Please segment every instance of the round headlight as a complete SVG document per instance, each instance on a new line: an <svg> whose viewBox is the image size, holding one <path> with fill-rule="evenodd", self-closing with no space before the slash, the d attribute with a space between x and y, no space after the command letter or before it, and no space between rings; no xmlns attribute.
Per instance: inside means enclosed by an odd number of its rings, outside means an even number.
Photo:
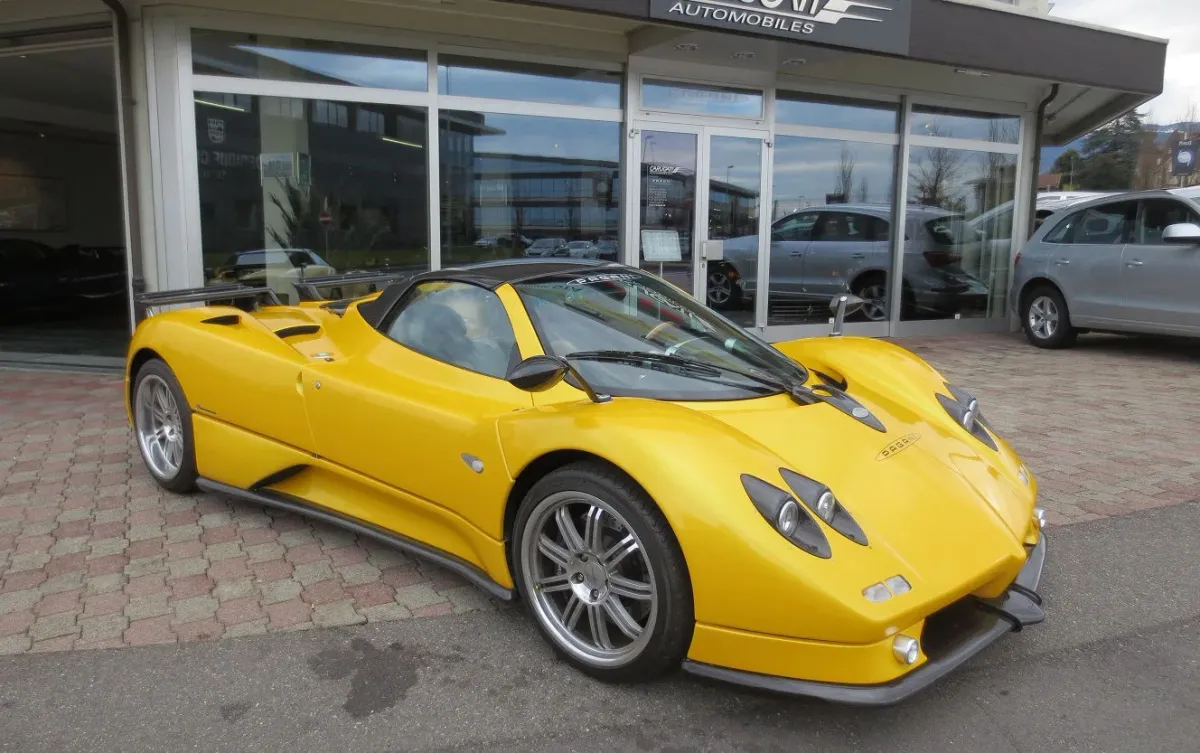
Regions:
<svg viewBox="0 0 1200 753"><path fill-rule="evenodd" d="M793 499L788 499L780 509L776 521L777 529L785 536L790 536L794 531L798 525L800 512L798 504Z"/></svg>
<svg viewBox="0 0 1200 753"><path fill-rule="evenodd" d="M819 517L827 523L831 522L836 511L836 499L831 492L825 491L818 500L816 507L816 511Z"/></svg>

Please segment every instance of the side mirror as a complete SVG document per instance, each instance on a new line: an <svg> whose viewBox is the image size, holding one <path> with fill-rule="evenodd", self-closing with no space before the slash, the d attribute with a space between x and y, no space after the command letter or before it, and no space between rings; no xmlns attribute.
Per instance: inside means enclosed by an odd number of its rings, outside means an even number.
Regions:
<svg viewBox="0 0 1200 753"><path fill-rule="evenodd" d="M1193 223L1178 223L1166 227L1163 234L1163 242L1173 242L1179 244L1200 244L1200 226Z"/></svg>
<svg viewBox="0 0 1200 753"><path fill-rule="evenodd" d="M523 360L511 369L506 376L507 381L518 388L530 392L538 392L550 389L569 376L574 380L570 384L581 388L592 402L601 403L611 401L611 396L597 394L577 370L572 367L566 359L547 355L535 355Z"/></svg>
<svg viewBox="0 0 1200 753"><path fill-rule="evenodd" d="M832 330L830 334L831 337L838 337L842 335L845 317L860 310L865 303L864 299L851 294L841 294L831 299L830 310L836 312Z"/></svg>
<svg viewBox="0 0 1200 753"><path fill-rule="evenodd" d="M563 359L545 355L536 355L528 358L515 365L508 373L506 378L509 383L524 391L535 392L544 391L552 388L565 378L572 367Z"/></svg>

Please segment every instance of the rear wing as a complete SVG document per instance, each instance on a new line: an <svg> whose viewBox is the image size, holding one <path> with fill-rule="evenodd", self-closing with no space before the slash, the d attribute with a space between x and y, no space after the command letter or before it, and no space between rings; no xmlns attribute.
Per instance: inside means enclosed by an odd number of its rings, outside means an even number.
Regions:
<svg viewBox="0 0 1200 753"><path fill-rule="evenodd" d="M268 287L243 285L239 283L229 283L202 287L136 294L133 299L138 308L138 319L151 315L148 310L167 306L191 303L200 303L232 306L248 311L252 311L262 305L282 305L274 290Z"/></svg>
<svg viewBox="0 0 1200 753"><path fill-rule="evenodd" d="M307 277L292 284L297 292L300 302L307 302L329 300L337 300L368 295L379 291L391 284L411 277L418 272L411 270L367 270L363 271L316 277ZM320 292L320 288L330 289L324 295Z"/></svg>

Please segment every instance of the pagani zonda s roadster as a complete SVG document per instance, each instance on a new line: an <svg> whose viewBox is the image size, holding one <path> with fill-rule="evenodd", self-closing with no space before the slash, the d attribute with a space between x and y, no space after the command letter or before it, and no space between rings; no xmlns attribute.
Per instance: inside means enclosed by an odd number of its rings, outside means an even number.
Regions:
<svg viewBox="0 0 1200 753"><path fill-rule="evenodd" d="M644 681L679 665L695 674L767 689L857 704L891 704L928 685L1005 635L1044 618L1036 590L1046 554L1036 483L1021 460L980 414L977 400L910 352L881 340L830 336L767 345L659 278L612 263L521 260L424 273L361 297L284 306L267 290L233 286L147 295L149 304L205 302L152 315L141 321L128 352L128 410L145 463L160 485L181 494L195 487L311 516L375 537L453 569L500 599L521 599L544 637L565 660L590 675L609 681Z"/></svg>

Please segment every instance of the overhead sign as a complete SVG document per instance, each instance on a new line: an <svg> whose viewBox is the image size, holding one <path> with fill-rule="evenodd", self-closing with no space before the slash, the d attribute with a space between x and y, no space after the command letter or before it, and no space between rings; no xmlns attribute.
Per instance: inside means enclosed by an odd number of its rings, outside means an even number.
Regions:
<svg viewBox="0 0 1200 753"><path fill-rule="evenodd" d="M657 19L755 34L771 38L834 45L879 52L907 55L909 51L911 0L875 0L860 2L856 0L650 0L650 16Z"/></svg>

